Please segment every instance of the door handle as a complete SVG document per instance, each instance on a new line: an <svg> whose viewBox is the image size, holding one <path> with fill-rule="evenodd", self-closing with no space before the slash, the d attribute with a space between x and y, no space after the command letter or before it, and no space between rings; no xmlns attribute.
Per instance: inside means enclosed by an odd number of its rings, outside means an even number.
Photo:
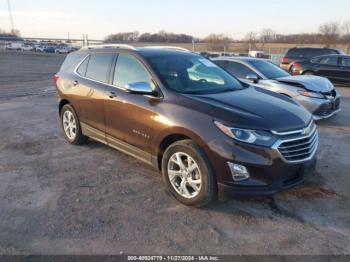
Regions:
<svg viewBox="0 0 350 262"><path fill-rule="evenodd" d="M79 85L79 83L76 79L73 83L73 86L75 86Z"/></svg>
<svg viewBox="0 0 350 262"><path fill-rule="evenodd" d="M107 92L107 95L110 96L108 97L112 99L117 97L117 94L113 91L109 91L111 92Z"/></svg>

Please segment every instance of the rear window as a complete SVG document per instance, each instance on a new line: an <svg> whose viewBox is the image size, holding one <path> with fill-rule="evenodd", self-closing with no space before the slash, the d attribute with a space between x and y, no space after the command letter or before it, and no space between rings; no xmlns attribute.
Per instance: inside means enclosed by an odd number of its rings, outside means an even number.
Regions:
<svg viewBox="0 0 350 262"><path fill-rule="evenodd" d="M335 50L331 49L327 49L321 48L323 49L302 48L295 48L289 50L286 55L287 58L312 58L317 56L326 55L337 54L339 53Z"/></svg>
<svg viewBox="0 0 350 262"><path fill-rule="evenodd" d="M86 56L86 53L72 53L68 55L64 61L60 69L60 71L66 71L71 68L76 67L79 62Z"/></svg>
<svg viewBox="0 0 350 262"><path fill-rule="evenodd" d="M114 58L114 54L102 53L94 53L96 54L91 54L90 57L87 68L86 73L86 77L90 79L102 82L107 82L107 78L109 69L112 63Z"/></svg>

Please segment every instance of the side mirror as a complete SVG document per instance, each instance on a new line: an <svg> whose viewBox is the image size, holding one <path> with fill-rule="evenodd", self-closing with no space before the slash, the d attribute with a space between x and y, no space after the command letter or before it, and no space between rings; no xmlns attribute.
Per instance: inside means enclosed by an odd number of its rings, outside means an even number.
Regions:
<svg viewBox="0 0 350 262"><path fill-rule="evenodd" d="M259 77L255 74L250 74L246 76L246 79L254 83L258 83L259 81Z"/></svg>
<svg viewBox="0 0 350 262"><path fill-rule="evenodd" d="M136 83L131 83L125 86L126 90L132 93L141 94L153 94L153 90L150 84L146 82L134 82Z"/></svg>

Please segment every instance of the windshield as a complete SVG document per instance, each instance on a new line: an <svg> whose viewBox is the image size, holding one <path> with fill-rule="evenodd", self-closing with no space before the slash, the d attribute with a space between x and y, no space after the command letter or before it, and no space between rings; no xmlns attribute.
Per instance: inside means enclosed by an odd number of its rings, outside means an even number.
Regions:
<svg viewBox="0 0 350 262"><path fill-rule="evenodd" d="M150 64L155 72L157 73L164 85L168 88L181 93L198 94L218 93L221 92L232 91L243 88L240 82L213 63L209 60L197 55L189 54L184 55L174 54L169 54L167 55L149 56L145 58Z"/></svg>
<svg viewBox="0 0 350 262"><path fill-rule="evenodd" d="M250 61L249 63L258 71L266 77L266 78L271 79L275 79L283 77L287 77L291 75L288 73L270 62L264 61Z"/></svg>

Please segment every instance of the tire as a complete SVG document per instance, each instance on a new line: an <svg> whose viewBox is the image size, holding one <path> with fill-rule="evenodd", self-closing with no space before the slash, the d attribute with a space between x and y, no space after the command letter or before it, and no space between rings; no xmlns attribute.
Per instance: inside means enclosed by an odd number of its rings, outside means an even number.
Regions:
<svg viewBox="0 0 350 262"><path fill-rule="evenodd" d="M201 207L206 205L213 201L216 197L217 187L216 179L207 157L200 147L191 140L183 140L174 143L167 148L162 159L162 173L164 182L169 192L180 202L185 205L190 206ZM190 168L197 167L192 171L188 172L184 171L180 171L180 166L173 161L178 160L177 156L179 156L182 161L181 162L185 168L189 169L189 162L191 163Z"/></svg>
<svg viewBox="0 0 350 262"><path fill-rule="evenodd" d="M87 141L88 137L82 134L82 132L79 119L74 109L71 105L68 104L63 106L61 110L60 119L62 131L65 139L68 143L75 145L79 145L83 144ZM67 125L69 125L69 128L67 128Z"/></svg>
<svg viewBox="0 0 350 262"><path fill-rule="evenodd" d="M310 71L307 71L302 74L304 75L314 75L314 73Z"/></svg>

